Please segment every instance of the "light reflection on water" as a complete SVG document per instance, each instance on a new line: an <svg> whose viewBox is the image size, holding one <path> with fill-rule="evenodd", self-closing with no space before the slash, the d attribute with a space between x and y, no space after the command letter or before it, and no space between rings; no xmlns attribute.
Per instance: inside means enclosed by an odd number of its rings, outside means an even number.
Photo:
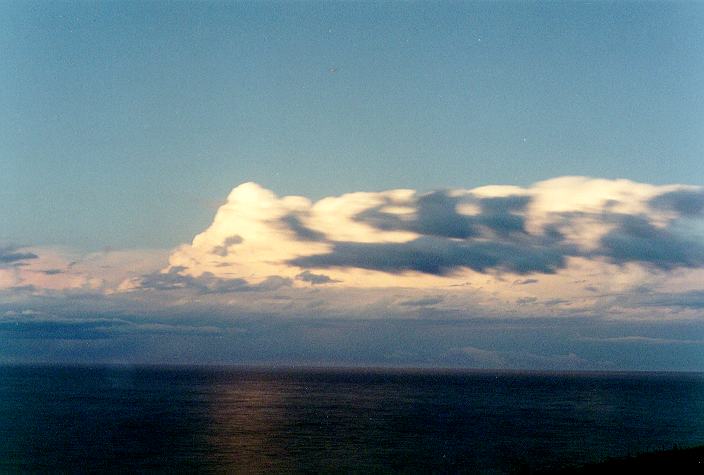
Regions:
<svg viewBox="0 0 704 475"><path fill-rule="evenodd" d="M114 469L217 471L257 473L270 472L304 472L435 471L501 473L526 464L532 468L546 468L663 448L704 444L704 375L632 374L585 375L469 372L326 370L262 370L215 368L0 368L0 373L0 471Z"/></svg>

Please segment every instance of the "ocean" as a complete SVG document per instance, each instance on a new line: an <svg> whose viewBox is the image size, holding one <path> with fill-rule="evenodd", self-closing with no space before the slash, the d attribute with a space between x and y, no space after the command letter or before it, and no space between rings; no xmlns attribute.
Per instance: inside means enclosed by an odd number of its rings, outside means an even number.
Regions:
<svg viewBox="0 0 704 475"><path fill-rule="evenodd" d="M545 470L661 449L704 445L704 373L555 373L409 369L351 369L204 367L119 367L1 366L0 371L0 473L35 472L136 471L258 473L510 473L517 470Z"/></svg>

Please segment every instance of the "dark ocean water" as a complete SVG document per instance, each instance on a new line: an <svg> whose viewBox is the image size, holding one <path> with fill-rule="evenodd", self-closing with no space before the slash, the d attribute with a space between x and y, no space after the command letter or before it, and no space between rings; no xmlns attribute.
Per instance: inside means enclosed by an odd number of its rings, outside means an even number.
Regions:
<svg viewBox="0 0 704 475"><path fill-rule="evenodd" d="M460 372L420 370L283 369L114 367L0 367L0 472L125 470L255 472L430 472L506 473L518 468L545 469L666 448L704 444L704 374L592 374Z"/></svg>

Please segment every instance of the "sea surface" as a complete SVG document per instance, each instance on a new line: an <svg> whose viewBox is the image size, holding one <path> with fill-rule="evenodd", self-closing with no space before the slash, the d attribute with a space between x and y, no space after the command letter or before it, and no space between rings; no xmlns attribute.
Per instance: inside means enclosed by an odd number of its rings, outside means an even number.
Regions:
<svg viewBox="0 0 704 475"><path fill-rule="evenodd" d="M226 367L36 367L0 366L0 472L55 471L72 472L129 470L179 472L278 473L382 472L509 473L518 469L543 470L655 450L704 445L704 373L544 373L376 369L273 369Z"/></svg>

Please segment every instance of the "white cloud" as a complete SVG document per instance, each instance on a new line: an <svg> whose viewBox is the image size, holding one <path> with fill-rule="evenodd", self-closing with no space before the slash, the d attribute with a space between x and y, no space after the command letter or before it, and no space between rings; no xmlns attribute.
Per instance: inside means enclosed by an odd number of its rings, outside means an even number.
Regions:
<svg viewBox="0 0 704 475"><path fill-rule="evenodd" d="M357 316L366 318L397 317L523 316L604 315L614 318L652 317L656 305L659 317L690 318L701 313L701 305L687 305L687 299L703 290L704 244L694 230L704 228L704 189L681 185L658 186L619 180L561 177L527 187L497 186L423 193L407 190L350 193L313 202L301 196L279 196L252 182L234 188L208 228L171 252L151 250L109 251L83 254L61 247L5 247L0 269L0 290L5 289L4 299L19 299L21 294L36 295L77 293L107 296L127 308L183 308L208 306L219 311L243 314ZM659 303L667 293L673 294L669 307L647 300L656 294Z"/></svg>
<svg viewBox="0 0 704 475"><path fill-rule="evenodd" d="M584 177L562 177L537 183L531 187L497 186L423 194L410 190L354 193L324 198L314 203L305 198L294 196L280 197L252 182L236 187L218 211L212 224L189 244L181 246L169 257L169 269L178 268L180 274L197 277L207 273L222 279L242 278L255 285L274 275L293 280L295 286L307 285L299 276L306 272L324 276L342 286L370 288L391 287L433 288L468 282L478 286L487 276L520 275L544 276L540 281L563 286L560 278L566 275L574 281L583 272L597 274L608 270L613 275L609 287L623 288L641 283L654 273L653 269L701 268L704 263L704 246L691 246L686 235L677 234L673 224L682 214L653 204L653 200L674 192L704 193L700 188L676 185L657 186L624 180L591 179Z"/></svg>

